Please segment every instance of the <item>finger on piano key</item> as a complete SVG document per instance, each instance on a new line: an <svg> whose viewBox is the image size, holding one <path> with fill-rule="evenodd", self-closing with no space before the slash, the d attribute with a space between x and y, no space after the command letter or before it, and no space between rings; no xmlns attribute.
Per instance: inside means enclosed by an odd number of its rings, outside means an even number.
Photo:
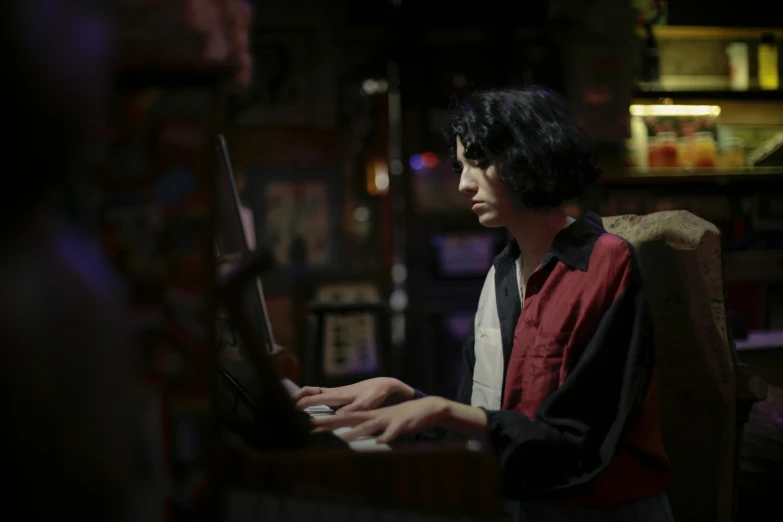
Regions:
<svg viewBox="0 0 783 522"><path fill-rule="evenodd" d="M318 414L326 414L331 415L335 413L332 408L324 404L316 405L304 409L305 412L311 415Z"/></svg>

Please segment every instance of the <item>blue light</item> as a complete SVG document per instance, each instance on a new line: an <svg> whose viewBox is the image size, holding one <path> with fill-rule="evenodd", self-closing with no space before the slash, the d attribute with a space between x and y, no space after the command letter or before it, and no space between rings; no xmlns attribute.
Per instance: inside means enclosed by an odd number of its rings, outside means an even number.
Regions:
<svg viewBox="0 0 783 522"><path fill-rule="evenodd" d="M414 170L419 170L423 168L424 164L421 154L415 154L410 156L409 161L410 167Z"/></svg>

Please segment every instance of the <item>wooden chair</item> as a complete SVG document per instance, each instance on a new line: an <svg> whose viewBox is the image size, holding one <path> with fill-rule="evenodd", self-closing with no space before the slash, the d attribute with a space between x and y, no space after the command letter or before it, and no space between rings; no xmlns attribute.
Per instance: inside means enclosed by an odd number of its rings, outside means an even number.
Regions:
<svg viewBox="0 0 783 522"><path fill-rule="evenodd" d="M643 269L655 327L655 342L657 353L656 377L660 391L663 439L671 461L673 475L669 495L675 518L679 522L727 522L732 520L735 507L736 477L742 430L751 405L764 395L755 390L749 374L743 370L738 360L727 317L720 232L715 226L685 211L666 211L643 216L627 215L604 218L605 229L630 241L638 251Z"/></svg>

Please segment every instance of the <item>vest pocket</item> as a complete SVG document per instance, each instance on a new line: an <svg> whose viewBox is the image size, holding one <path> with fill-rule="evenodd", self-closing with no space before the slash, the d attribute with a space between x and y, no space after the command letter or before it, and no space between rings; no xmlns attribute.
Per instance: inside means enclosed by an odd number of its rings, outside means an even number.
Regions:
<svg viewBox="0 0 783 522"><path fill-rule="evenodd" d="M522 398L523 408L526 414L533 416L541 402L551 395L561 384L563 356L570 334L566 333L545 333L537 332L530 342L530 348L524 360L522 387Z"/></svg>

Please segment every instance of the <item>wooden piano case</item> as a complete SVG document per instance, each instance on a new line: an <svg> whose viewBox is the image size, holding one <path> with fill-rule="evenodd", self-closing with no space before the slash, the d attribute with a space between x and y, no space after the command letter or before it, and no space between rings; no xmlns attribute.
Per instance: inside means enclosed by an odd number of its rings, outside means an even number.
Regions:
<svg viewBox="0 0 783 522"><path fill-rule="evenodd" d="M235 431L221 433L215 458L214 477L221 503L220 520L235 522L247 520L281 521L312 520L372 520L388 516L393 520L441 520L455 517L461 520L481 520L496 519L500 516L499 477L496 461L489 453L465 445L420 444L395 446L394 451L370 452L325 449L297 449L313 447L308 419L300 416L279 384L280 377L296 377L286 374L286 370L297 371L296 359L286 352L270 356L262 350L247 350L264 386L256 407L257 433L243 440L264 441L260 448L291 448L283 451L253 451L240 440ZM242 293L267 263L263 251L243 258L221 281L219 295L244 340L252 346L263 346L264 341L255 321L243 305ZM333 434L320 433L333 438L340 442Z"/></svg>
<svg viewBox="0 0 783 522"><path fill-rule="evenodd" d="M254 452L231 440L223 440L217 460L217 476L221 487L222 512L224 522L323 520L404 520L417 521L440 520L502 520L500 490L495 460L488 453L459 446L421 444L397 449L391 452L320 451L311 450L270 453Z"/></svg>

